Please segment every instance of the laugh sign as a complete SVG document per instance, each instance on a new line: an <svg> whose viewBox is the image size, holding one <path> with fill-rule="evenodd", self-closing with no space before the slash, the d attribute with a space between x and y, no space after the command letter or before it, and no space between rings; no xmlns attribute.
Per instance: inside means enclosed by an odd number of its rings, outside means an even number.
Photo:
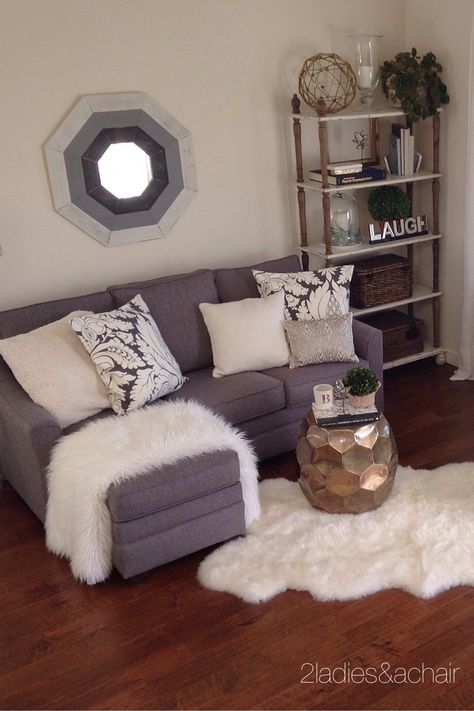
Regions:
<svg viewBox="0 0 474 711"><path fill-rule="evenodd" d="M420 216L410 217L403 219L374 224L369 224L369 240L370 244L374 244L387 241L391 241L415 236L419 236L428 234L428 222L426 214Z"/></svg>

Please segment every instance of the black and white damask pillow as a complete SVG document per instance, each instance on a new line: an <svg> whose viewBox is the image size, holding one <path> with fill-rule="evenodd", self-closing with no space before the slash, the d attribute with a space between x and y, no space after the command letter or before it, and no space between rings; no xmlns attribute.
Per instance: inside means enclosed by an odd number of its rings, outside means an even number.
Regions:
<svg viewBox="0 0 474 711"><path fill-rule="evenodd" d="M354 265L343 265L312 271L306 271L291 273L270 273L253 269L253 275L256 281L260 295L264 297L282 290L285 294L285 320L318 320L349 313L349 302L350 286Z"/></svg>
<svg viewBox="0 0 474 711"><path fill-rule="evenodd" d="M69 322L89 354L106 388L113 410L118 414L123 414L141 407L180 388L185 381L178 364L165 343L158 328L141 296L137 295L128 303L114 311L75 318Z"/></svg>

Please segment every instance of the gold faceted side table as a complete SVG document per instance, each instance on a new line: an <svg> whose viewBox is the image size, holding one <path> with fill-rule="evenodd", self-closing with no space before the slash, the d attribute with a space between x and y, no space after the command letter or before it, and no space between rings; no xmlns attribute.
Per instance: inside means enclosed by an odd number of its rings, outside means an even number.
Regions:
<svg viewBox="0 0 474 711"><path fill-rule="evenodd" d="M376 508L384 502L390 493L398 464L397 446L389 425L382 413L379 421L368 424L326 428L317 426L312 409L302 423L296 453L300 468L299 484L304 494L313 506L331 513L362 513Z"/></svg>

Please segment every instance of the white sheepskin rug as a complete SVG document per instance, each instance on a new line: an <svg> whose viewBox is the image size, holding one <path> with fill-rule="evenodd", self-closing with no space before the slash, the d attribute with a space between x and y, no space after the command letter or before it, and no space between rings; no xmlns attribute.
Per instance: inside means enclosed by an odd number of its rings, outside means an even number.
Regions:
<svg viewBox="0 0 474 711"><path fill-rule="evenodd" d="M110 514L106 504L107 491L112 484L144 474L155 468L206 453L229 449L237 452L240 468L240 478L245 506L245 518L247 527L260 515L256 460L253 450L244 435L198 402L175 401L156 405L132 412L122 417L112 416L88 424L79 430L60 439L54 448L48 472L48 499L46 521L46 542L49 550L70 560L72 571L77 578L91 585L105 580L111 572L112 539Z"/></svg>
<svg viewBox="0 0 474 711"><path fill-rule="evenodd" d="M198 578L203 585L214 590L229 592L252 604L265 601L288 589L307 591L318 600L345 600L359 598L387 588L401 588L417 596L427 598L455 585L474 585L474 463L449 464L434 471L416 470L400 467L390 497L378 510L362 514L330 514L314 509L305 498L297 483L282 479L263 481L260 485L262 517L251 526L246 538L241 538L226 544L209 555L199 567Z"/></svg>

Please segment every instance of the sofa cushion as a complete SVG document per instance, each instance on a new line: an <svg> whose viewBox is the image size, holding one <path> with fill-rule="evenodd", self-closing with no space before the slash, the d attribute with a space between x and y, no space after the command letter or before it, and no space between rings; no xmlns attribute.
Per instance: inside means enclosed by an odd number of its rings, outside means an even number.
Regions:
<svg viewBox="0 0 474 711"><path fill-rule="evenodd" d="M61 429L84 419L110 406L105 388L92 362L69 324L70 319L87 315L92 316L92 312L76 311L63 318L35 329L27 333L0 340L0 353L8 364L17 381L28 394L33 402L47 410L55 418Z"/></svg>
<svg viewBox="0 0 474 711"><path fill-rule="evenodd" d="M290 273L280 273L257 270L253 270L253 275L256 281L261 296L266 297L274 293L283 291L285 295L285 319L304 320L324 319L330 316L345 314L349 312L350 283L354 269L354 265L340 265L313 271L301 271Z"/></svg>
<svg viewBox="0 0 474 711"><path fill-rule="evenodd" d="M288 363L289 351L283 326L284 295L280 293L264 299L248 299L220 304L200 304L200 308L210 335L212 347L214 364L213 376L217 377L280 366Z"/></svg>
<svg viewBox="0 0 474 711"><path fill-rule="evenodd" d="M165 342L176 359L183 373L212 366L212 351L208 333L199 309L199 302L218 303L219 301L212 271L202 270L187 274L163 277L154 280L108 287L116 306L121 306L140 293L147 304Z"/></svg>
<svg viewBox="0 0 474 711"><path fill-rule="evenodd" d="M139 477L112 485L108 491L107 504L113 521L118 522L128 521L190 501L233 485L239 482L239 466L237 454L233 451L223 450L204 454L200 456L181 460L174 464L161 467ZM196 509L194 518L201 514ZM170 527L178 522L170 521Z"/></svg>
<svg viewBox="0 0 474 711"><path fill-rule="evenodd" d="M173 505L159 510L159 516L154 512L128 520L116 521L112 518L112 535L114 544L128 544L176 527L230 507L236 504L243 504L241 481L237 481L236 483L200 496ZM134 503L127 501L127 506ZM238 467L238 459L235 463ZM229 459L226 466L230 464Z"/></svg>
<svg viewBox="0 0 474 711"><path fill-rule="evenodd" d="M207 406L228 420L235 425L246 420L270 413L285 407L285 396L282 382L257 372L246 372L227 376L217 379L212 377L212 369L205 369L192 372L187 374L188 380L178 392L168 395L165 399L193 399Z"/></svg>
<svg viewBox="0 0 474 711"><path fill-rule="evenodd" d="M296 272L301 270L299 259L297 255L292 255L282 258L265 262L248 267L220 269L214 272L217 289L221 302L235 301L247 298L259 298L259 293L256 282L253 276L252 270L258 270L272 272Z"/></svg>
<svg viewBox="0 0 474 711"><path fill-rule="evenodd" d="M349 368L353 367L351 363L343 363L338 362L316 365L309 365L304 367L293 369L286 367L274 368L264 371L263 374L270 377L278 380L284 385L287 407L295 407L307 403L308 407L313 400L313 388L316 384L325 383L334 383L336 379L342 378ZM367 367L367 362L361 358L359 361L359 367Z"/></svg>
<svg viewBox="0 0 474 711"><path fill-rule="evenodd" d="M30 306L0 312L0 338L8 338L31 331L49 323L59 320L73 311L91 311L95 312L112 310L113 306L113 300L107 291L88 295L35 304Z"/></svg>
<svg viewBox="0 0 474 711"><path fill-rule="evenodd" d="M122 415L144 406L180 388L185 381L176 361L163 339L147 305L138 294L131 301L115 310L98 314L86 314L72 319L70 324L82 343L106 388L106 392L115 413Z"/></svg>
<svg viewBox="0 0 474 711"><path fill-rule="evenodd" d="M234 425L274 412L285 407L285 394L283 384L280 380L272 378L262 373L254 372L245 372L217 379L212 377L212 369L204 369L187 373L188 379L179 391L164 397L163 400L174 400L179 399L188 400L193 399L203 404L222 416ZM63 430L63 434L69 434L80 429L84 424L112 415L111 409L103 411L83 422L77 423Z"/></svg>
<svg viewBox="0 0 474 711"><path fill-rule="evenodd" d="M244 536L246 531L244 504L242 500L226 507L184 522L176 526L138 540L122 544L114 543L112 550L112 564L124 578L128 578L210 546L240 536Z"/></svg>
<svg viewBox="0 0 474 711"><path fill-rule="evenodd" d="M334 362L359 362L354 350L353 331L352 325L353 315L349 314L333 316L319 320L288 320L283 323L291 352L290 369L307 365Z"/></svg>

